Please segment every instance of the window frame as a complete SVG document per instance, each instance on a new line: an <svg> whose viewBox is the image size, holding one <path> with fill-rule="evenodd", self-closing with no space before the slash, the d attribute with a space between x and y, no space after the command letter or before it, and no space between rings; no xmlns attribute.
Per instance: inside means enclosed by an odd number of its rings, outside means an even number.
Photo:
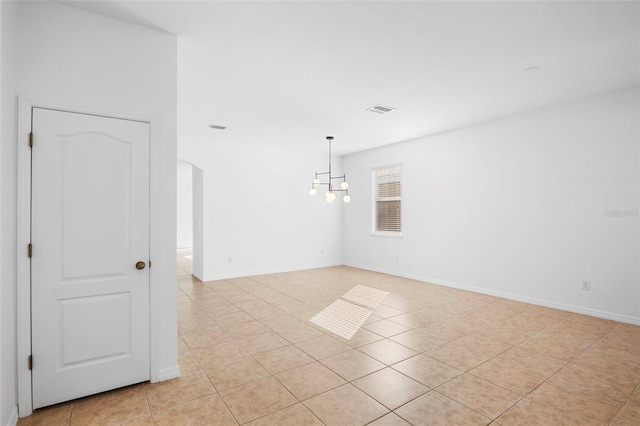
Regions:
<svg viewBox="0 0 640 426"><path fill-rule="evenodd" d="M402 237L403 235L402 216L402 163L376 167L371 169L371 235L383 236ZM383 230L379 230L378 221L378 203L381 201L398 201L400 213L398 218L399 226L399 231ZM382 200L378 199L378 189L380 177L380 172L384 171L397 173L399 185L399 195L397 196L386 197ZM388 182L396 182L391 180Z"/></svg>

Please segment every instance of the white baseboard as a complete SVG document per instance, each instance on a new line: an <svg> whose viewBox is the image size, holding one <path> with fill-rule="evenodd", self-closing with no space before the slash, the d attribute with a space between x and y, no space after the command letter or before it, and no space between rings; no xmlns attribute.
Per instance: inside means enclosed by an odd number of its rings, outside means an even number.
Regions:
<svg viewBox="0 0 640 426"><path fill-rule="evenodd" d="M480 287L451 282L434 278L390 270L351 263L345 263L346 266L402 277L424 282L468 291L497 297L561 310L630 324L640 325L640 317L636 317L624 315L566 304L540 299L522 296L504 292L485 289Z"/></svg>
<svg viewBox="0 0 640 426"><path fill-rule="evenodd" d="M157 376L151 381L154 382L160 382L180 377L180 373L179 368L177 365L173 367L160 370Z"/></svg>
<svg viewBox="0 0 640 426"><path fill-rule="evenodd" d="M329 267L342 266L343 262L334 262L332 263L308 266L302 266L286 268L278 268L261 270L249 271L215 275L208 275L203 278L195 276L202 281L211 281L228 279L273 274L299 271Z"/></svg>

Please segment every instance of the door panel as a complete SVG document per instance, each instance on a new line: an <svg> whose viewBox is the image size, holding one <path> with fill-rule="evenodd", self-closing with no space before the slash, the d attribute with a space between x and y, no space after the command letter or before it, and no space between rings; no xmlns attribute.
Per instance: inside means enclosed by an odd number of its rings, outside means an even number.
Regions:
<svg viewBox="0 0 640 426"><path fill-rule="evenodd" d="M102 361L111 358L127 356L131 353L131 331L130 298L128 293L121 293L71 299L60 301L60 329L65 331L62 344L61 368L98 360ZM109 318L108 322L103 319Z"/></svg>
<svg viewBox="0 0 640 426"><path fill-rule="evenodd" d="M32 305L33 407L37 408L147 380L149 376L149 269L136 270L136 261L149 262L149 124L97 116L33 108L32 185Z"/></svg>
<svg viewBox="0 0 640 426"><path fill-rule="evenodd" d="M64 281L82 278L108 276L114 274L126 275L129 264L128 260L131 256L129 244L131 230L128 222L131 209L131 144L100 134L85 133L76 135L60 137L59 141L62 155L63 207L64 211L62 240L63 260L63 277ZM92 224L100 224L89 231L77 227L86 217L91 217ZM87 203L88 193L98 195L91 198L92 204ZM93 157L99 161L85 161ZM85 248L91 247L90 254Z"/></svg>

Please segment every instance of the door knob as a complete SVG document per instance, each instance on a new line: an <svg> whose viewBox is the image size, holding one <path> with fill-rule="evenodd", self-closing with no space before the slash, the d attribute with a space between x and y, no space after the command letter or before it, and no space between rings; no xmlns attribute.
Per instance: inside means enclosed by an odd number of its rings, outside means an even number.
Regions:
<svg viewBox="0 0 640 426"><path fill-rule="evenodd" d="M136 269L141 270L143 270L146 266L145 262L143 261L138 261L135 265Z"/></svg>

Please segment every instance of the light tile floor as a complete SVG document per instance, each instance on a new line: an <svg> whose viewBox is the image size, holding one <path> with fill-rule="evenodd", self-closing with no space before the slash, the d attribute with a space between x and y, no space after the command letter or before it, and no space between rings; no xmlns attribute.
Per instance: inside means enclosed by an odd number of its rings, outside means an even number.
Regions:
<svg viewBox="0 0 640 426"><path fill-rule="evenodd" d="M377 425L640 425L640 327L346 267L337 267L201 283L191 277L188 253L178 255L178 344L181 378L159 383L145 383L43 409L18 422L20 426L112 424L123 425Z"/></svg>

